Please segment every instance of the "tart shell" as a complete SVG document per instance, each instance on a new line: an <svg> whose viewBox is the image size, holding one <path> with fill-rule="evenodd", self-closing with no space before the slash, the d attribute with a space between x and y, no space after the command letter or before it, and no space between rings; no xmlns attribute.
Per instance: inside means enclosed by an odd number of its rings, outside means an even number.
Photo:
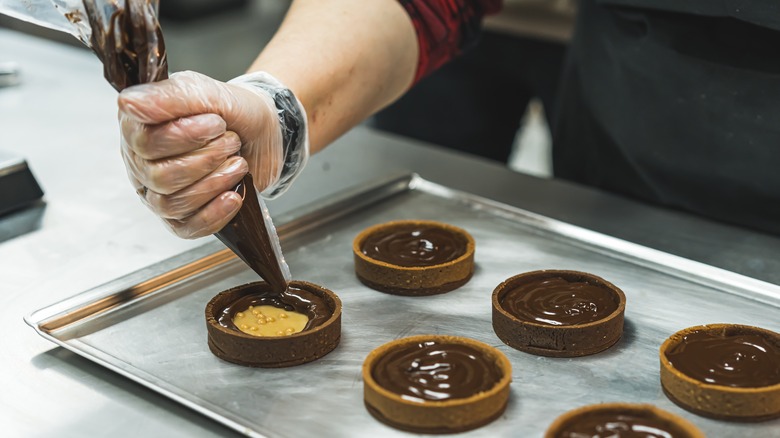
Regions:
<svg viewBox="0 0 780 438"><path fill-rule="evenodd" d="M387 222L370 227L362 231L353 241L353 250L356 275L361 282L372 289L391 294L409 296L424 296L445 293L461 287L470 280L474 270L474 261L475 243L473 237L463 229L437 221L413 220ZM462 239L465 248L465 253L453 260L432 266L412 267L397 265L374 259L363 254L361 247L368 236L378 232L406 228L420 226L443 228L458 236Z"/></svg>
<svg viewBox="0 0 780 438"><path fill-rule="evenodd" d="M758 334L780 347L780 334L762 328L732 324L710 324L686 328L670 336L660 347L660 378L663 391L669 399L682 408L701 416L724 420L750 422L754 422L780 418L780 383L774 385L759 387L735 387L711 384L690 377L676 369L666 357L666 352L679 344L688 333L698 331L726 332L728 334Z"/></svg>
<svg viewBox="0 0 780 438"><path fill-rule="evenodd" d="M584 272L561 270L541 270L521 274L511 277L497 286L492 295L492 322L495 333L504 343L518 350L537 355L555 357L576 357L590 355L603 351L615 344L622 337L626 299L625 294L617 287L600 277ZM582 324L554 326L522 320L511 314L502 307L501 302L508 291L515 286L527 281L533 281L551 277L560 277L572 281L585 282L598 285L612 291L618 306L616 310L606 317L600 320Z"/></svg>
<svg viewBox="0 0 780 438"><path fill-rule="evenodd" d="M649 404L608 403L585 406L569 411L556 418L545 433L544 438L558 438L565 429L579 418L586 417L593 414L614 412L615 413L629 414L641 416L646 415L652 416L672 425L682 433L682 435L674 434L674 438L705 438L705 435L698 428L688 421L681 417L672 414Z"/></svg>
<svg viewBox="0 0 780 438"><path fill-rule="evenodd" d="M369 354L364 362L362 372L364 384L364 402L368 412L378 420L392 427L411 432L440 434L461 432L477 428L489 423L500 416L506 408L509 396L511 377L511 365L508 359L499 351L488 345L468 338L440 335L419 335L396 340L378 347ZM489 390L477 393L469 397L439 401L429 401L419 402L404 399L399 395L380 386L373 377L372 372L377 360L393 349L406 345L431 340L440 342L464 344L483 352L485 356L493 360L503 372L501 379Z"/></svg>
<svg viewBox="0 0 780 438"><path fill-rule="evenodd" d="M205 309L209 348L212 353L221 359L244 366L271 368L294 366L313 361L332 351L340 343L341 329L341 301L335 293L315 284L301 281L291 281L290 286L305 290L320 296L327 303L332 314L323 324L288 336L260 337L251 335L220 325L218 321L219 314L229 305L244 296L270 289L266 282L254 282L232 288L219 293L210 300Z"/></svg>

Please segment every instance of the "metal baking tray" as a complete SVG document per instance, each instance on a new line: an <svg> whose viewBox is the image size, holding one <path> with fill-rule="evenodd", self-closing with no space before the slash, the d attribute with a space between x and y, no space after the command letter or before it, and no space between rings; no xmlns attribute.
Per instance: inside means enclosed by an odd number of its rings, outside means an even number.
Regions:
<svg viewBox="0 0 780 438"><path fill-rule="evenodd" d="M223 362L208 352L204 306L217 292L258 278L217 241L34 312L25 321L44 337L249 436L288 437L317 436L350 437L409 436L375 421L363 407L361 372L362 361L371 350L393 339L418 334L447 334L465 336L493 345L507 355L513 367L510 402L503 417L464 436L540 437L555 417L572 408L599 402L648 402L689 419L711 437L778 437L780 420L748 424L728 423L695 416L671 403L663 394L659 382L658 346L671 334L683 328L706 323L741 323L780 331L780 287L600 234L408 175L342 195L294 217L276 219L286 258L295 278L320 284L336 292L344 302L342 343L330 354L312 363L285 369L254 369ZM619 286L627 296L625 331L621 340L606 352L584 358L546 358L519 352L504 345L493 332L491 322L491 294L496 285L512 275L538 269L571 269L594 273ZM399 297L365 288L354 276L351 243L360 230L376 223L413 218L445 221L468 230L476 240L476 271L470 282L453 292L431 297Z"/></svg>

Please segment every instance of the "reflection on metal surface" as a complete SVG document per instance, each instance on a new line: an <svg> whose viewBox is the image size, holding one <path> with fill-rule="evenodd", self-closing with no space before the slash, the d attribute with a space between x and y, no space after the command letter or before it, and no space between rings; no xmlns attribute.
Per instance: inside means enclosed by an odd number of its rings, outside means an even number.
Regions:
<svg viewBox="0 0 780 438"><path fill-rule="evenodd" d="M47 205L42 201L38 201L29 206L28 208L3 215L0 219L0 243L7 241L20 236L40 229Z"/></svg>
<svg viewBox="0 0 780 438"><path fill-rule="evenodd" d="M745 323L779 331L780 287L658 252L425 181L413 175L346 194L285 220L278 219L280 239L295 278L322 284L339 294L344 306L343 342L337 349L316 362L286 369L251 369L223 362L208 352L203 310L207 301L221 290L255 280L257 276L217 244L210 244L39 311L25 320L46 338L249 436L321 436L324 429L331 437L406 436L375 421L362 406L361 362L372 349L394 339L418 333L464 335L500 348L511 361L515 372L509 406L504 416L468 436L539 436L558 414L581 405L608 401L651 403L687 418L711 436L771 437L779 423L729 424L693 416L672 404L661 392L658 373L658 349L665 338L683 327L716 322ZM495 286L512 275L539 269L569 269L591 272L619 286L627 296L626 325L622 340L609 350L593 356L573 359L535 357L502 345L491 328L490 295ZM411 218L442 220L470 231L476 241L476 271L470 283L450 293L429 297L398 297L366 289L354 276L350 242L363 228L380 222Z"/></svg>
<svg viewBox="0 0 780 438"><path fill-rule="evenodd" d="M84 303L77 307L67 309L62 313L42 321L38 324L41 331L51 333L76 323L85 323L104 315L108 312L117 310L136 300L145 299L151 295L174 283L183 281L209 269L214 269L222 264L235 258L233 253L225 249L185 265L160 274L130 287L105 296L99 297L92 301Z"/></svg>
<svg viewBox="0 0 780 438"><path fill-rule="evenodd" d="M27 169L27 164L22 158L17 158L17 159L0 162L0 178L11 174L17 172L23 171Z"/></svg>

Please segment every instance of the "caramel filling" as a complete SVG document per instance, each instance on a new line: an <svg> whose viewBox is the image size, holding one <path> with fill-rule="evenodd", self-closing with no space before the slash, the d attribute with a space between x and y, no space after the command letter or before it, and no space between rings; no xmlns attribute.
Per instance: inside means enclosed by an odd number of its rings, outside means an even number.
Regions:
<svg viewBox="0 0 780 438"><path fill-rule="evenodd" d="M673 423L650 413L592 412L574 419L561 429L555 438L686 438L690 436L679 427Z"/></svg>
<svg viewBox="0 0 780 438"><path fill-rule="evenodd" d="M323 324L332 316L332 312L325 301L319 296L306 290L291 287L284 292L278 295L270 291L256 291L243 296L223 309L218 318L218 323L224 327L259 336L283 336L311 329ZM271 334L258 334L261 330L265 332L271 330ZM261 320L265 320L265 324L260 324ZM275 329L263 329L270 326ZM287 332L291 327L293 332ZM253 325L258 329L252 330ZM302 321L303 326L298 328ZM246 328L241 327L246 324ZM279 334L280 329L283 333Z"/></svg>
<svg viewBox="0 0 780 438"><path fill-rule="evenodd" d="M405 399L418 402L465 398L490 389L496 385L503 375L502 371L494 361L475 348L462 344L428 341L405 345L390 351L377 360L372 371L372 376L380 386L399 395Z"/></svg>
<svg viewBox="0 0 780 438"><path fill-rule="evenodd" d="M780 346L760 334L730 333L726 331L719 332L696 330L684 336L681 342L668 350L665 355L673 367L686 375L702 382L718 385L734 387L759 387L780 384Z"/></svg>
<svg viewBox="0 0 780 438"><path fill-rule="evenodd" d="M307 324L309 319L307 315L292 311L288 311L269 305L261 305L259 306L250 306L242 312L237 312L233 320L234 325L241 331L248 334L256 336L283 336L301 332Z"/></svg>
<svg viewBox="0 0 780 438"><path fill-rule="evenodd" d="M456 259L466 253L466 243L461 236L449 230L443 228L422 226L416 226L406 229L382 230L368 236L362 244L361 249L363 254L373 259L400 266L409 267L421 267L437 265Z"/></svg>
<svg viewBox="0 0 780 438"><path fill-rule="evenodd" d="M562 326L588 323L606 318L618 308L618 300L614 292L606 287L582 281L570 281L561 277L551 277L522 282L512 287L501 297L501 306L508 312L519 319L546 325Z"/></svg>

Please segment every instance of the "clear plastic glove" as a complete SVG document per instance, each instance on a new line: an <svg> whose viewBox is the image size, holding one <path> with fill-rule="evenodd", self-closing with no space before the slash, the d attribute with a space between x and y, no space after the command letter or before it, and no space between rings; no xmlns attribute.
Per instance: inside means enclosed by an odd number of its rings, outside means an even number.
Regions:
<svg viewBox="0 0 780 438"><path fill-rule="evenodd" d="M252 173L257 190L261 192L277 183L285 163L285 153L277 110L273 98L251 85L224 83L194 72L181 72L164 81L130 87L121 92L118 99L122 154L132 183L147 206L165 221L175 234L184 238L197 238L218 232L238 212L243 200L232 190L247 172Z"/></svg>

